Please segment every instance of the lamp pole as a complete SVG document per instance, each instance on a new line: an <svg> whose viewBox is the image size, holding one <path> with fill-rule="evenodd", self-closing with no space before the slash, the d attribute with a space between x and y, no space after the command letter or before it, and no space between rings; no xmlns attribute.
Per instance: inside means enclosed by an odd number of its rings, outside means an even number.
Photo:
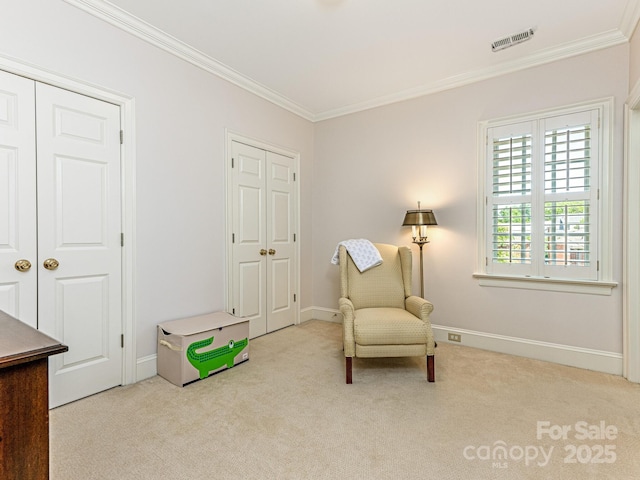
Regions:
<svg viewBox="0 0 640 480"><path fill-rule="evenodd" d="M425 243L429 243L429 241L427 240L414 240L413 243L415 243L419 245L420 255L420 289L421 297L424 298L424 285L423 262L423 246Z"/></svg>
<svg viewBox="0 0 640 480"><path fill-rule="evenodd" d="M420 203L418 200L418 210L409 210L407 211L404 219L403 226L412 226L412 241L419 246L420 252L420 287L421 297L424 298L424 285L423 262L423 248L424 244L429 243L427 236L427 226L432 225L438 225L432 210L422 210L420 207Z"/></svg>

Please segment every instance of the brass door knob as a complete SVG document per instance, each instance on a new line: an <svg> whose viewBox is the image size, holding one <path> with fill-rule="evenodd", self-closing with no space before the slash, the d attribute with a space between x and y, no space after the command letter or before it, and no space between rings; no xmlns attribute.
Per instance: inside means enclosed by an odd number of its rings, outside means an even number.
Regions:
<svg viewBox="0 0 640 480"><path fill-rule="evenodd" d="M269 249L268 251L269 255L274 255L276 254L276 250L272 249Z"/></svg>
<svg viewBox="0 0 640 480"><path fill-rule="evenodd" d="M263 256L267 255L267 250L263 249L261 249L259 253L260 253L261 256Z"/></svg>
<svg viewBox="0 0 640 480"><path fill-rule="evenodd" d="M43 263L44 268L48 270L54 270L58 268L59 264L57 260L53 258L48 258L50 259L46 259Z"/></svg>
<svg viewBox="0 0 640 480"><path fill-rule="evenodd" d="M21 259L15 262L15 269L21 272L25 272L29 270L30 269L32 265L31 264L28 260L24 259Z"/></svg>

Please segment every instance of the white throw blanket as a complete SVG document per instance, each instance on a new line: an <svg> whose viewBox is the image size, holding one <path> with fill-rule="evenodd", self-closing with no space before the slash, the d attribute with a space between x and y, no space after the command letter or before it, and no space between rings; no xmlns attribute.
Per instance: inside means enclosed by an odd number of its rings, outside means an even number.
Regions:
<svg viewBox="0 0 640 480"><path fill-rule="evenodd" d="M382 258L373 243L365 239L350 239L345 241L341 241L336 248L331 263L335 265L339 265L339 249L340 245L344 245L359 271L363 272L382 263Z"/></svg>

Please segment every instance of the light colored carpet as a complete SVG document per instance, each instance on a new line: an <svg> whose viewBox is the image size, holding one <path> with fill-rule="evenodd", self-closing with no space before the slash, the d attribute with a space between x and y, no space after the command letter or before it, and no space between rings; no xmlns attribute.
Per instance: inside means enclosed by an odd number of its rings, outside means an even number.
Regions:
<svg viewBox="0 0 640 480"><path fill-rule="evenodd" d="M640 479L640 386L614 376L442 343L436 350L436 384L426 382L426 366L423 358L354 360L354 385L345 385L340 324L312 320L250 341L250 361L181 389L158 376L129 386L117 388L50 411L52 480L131 479L341 479ZM570 426L565 439L544 435L538 440L538 422L547 422L553 434L564 425ZM609 438L581 439L582 425L596 437L603 421ZM486 459L501 452L505 447L507 456Z"/></svg>

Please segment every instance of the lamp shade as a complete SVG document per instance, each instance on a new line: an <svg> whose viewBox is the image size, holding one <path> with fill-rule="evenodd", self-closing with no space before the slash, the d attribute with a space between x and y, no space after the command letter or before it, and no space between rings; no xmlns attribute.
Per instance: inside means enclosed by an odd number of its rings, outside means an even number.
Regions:
<svg viewBox="0 0 640 480"><path fill-rule="evenodd" d="M432 210L408 210L405 215L403 226L412 226L433 225L437 225L437 222Z"/></svg>

